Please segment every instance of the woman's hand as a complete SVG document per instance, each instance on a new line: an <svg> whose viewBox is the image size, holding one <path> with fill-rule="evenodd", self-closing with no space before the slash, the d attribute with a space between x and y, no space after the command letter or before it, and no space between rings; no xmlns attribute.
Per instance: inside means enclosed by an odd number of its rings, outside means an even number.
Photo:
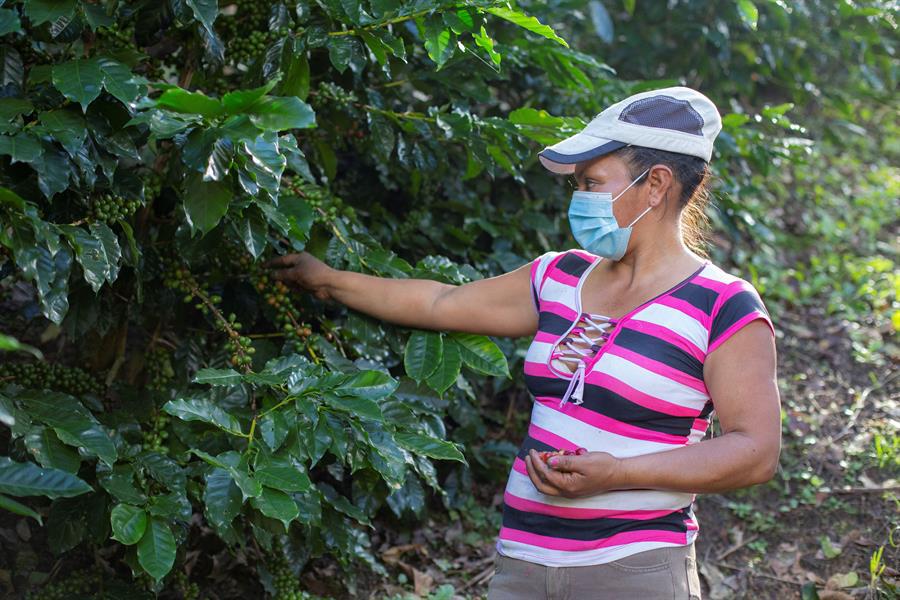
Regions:
<svg viewBox="0 0 900 600"><path fill-rule="evenodd" d="M526 468L531 480L539 491L547 495L574 498L593 495L619 487L623 484L621 476L621 461L606 452L590 452L581 455L553 456L545 464L536 450L531 449L525 459Z"/></svg>
<svg viewBox="0 0 900 600"><path fill-rule="evenodd" d="M332 298L329 288L329 280L336 271L306 251L299 253L294 253L281 256L268 262L267 266L275 268L271 276L288 284L311 292L318 298L322 300L331 300Z"/></svg>

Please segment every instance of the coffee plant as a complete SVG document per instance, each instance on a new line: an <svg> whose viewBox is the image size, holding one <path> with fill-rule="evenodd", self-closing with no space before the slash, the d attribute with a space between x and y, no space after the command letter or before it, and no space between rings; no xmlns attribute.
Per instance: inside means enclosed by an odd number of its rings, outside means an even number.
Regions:
<svg viewBox="0 0 900 600"><path fill-rule="evenodd" d="M0 508L42 524L55 554L85 547L109 549L140 587L156 592L167 586L190 598L199 592L182 569L200 519L227 547L252 551L265 590L277 598L306 598L296 579L309 559L329 554L345 569L352 590L356 565L385 573L371 548L370 533L377 516L422 517L429 497L438 508L457 506L474 469L489 469L506 458L480 446L491 423L479 411L480 402L514 385L506 357L522 356L515 343L466 333L403 329L296 292L272 278L264 263L277 255L306 249L340 269L461 284L520 266L539 253L563 245L565 187L533 169L537 148L571 134L608 103L651 84L619 79L597 48L576 49L568 41L595 31L571 3L513 3L494 0L239 1L12 0L0 8L0 329L0 373ZM760 191L753 173L801 159L810 142L788 117L789 103L755 113L731 106L716 161L726 199ZM730 200L716 219L733 233L737 250L743 237L772 248L761 221L766 198L760 193L746 206ZM72 575L31 597L54 598L92 588L96 582ZM746 1L725 7L717 18L745 24ZM635 2L625 2L622 15L634 14Z"/></svg>

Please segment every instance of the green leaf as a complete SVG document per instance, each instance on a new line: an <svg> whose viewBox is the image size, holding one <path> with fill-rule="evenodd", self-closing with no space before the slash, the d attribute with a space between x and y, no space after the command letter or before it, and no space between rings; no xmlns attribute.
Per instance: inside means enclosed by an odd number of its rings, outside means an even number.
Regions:
<svg viewBox="0 0 900 600"><path fill-rule="evenodd" d="M554 41L568 48L567 42L557 35L551 27L543 24L536 18L514 9L503 7L492 7L484 10L489 13L506 20L533 33Z"/></svg>
<svg viewBox="0 0 900 600"><path fill-rule="evenodd" d="M394 432L394 438L399 445L414 453L427 456L431 458L446 460L454 460L465 463L467 463L463 455L457 447L453 443L433 438L428 436L413 432Z"/></svg>
<svg viewBox="0 0 900 600"><path fill-rule="evenodd" d="M261 129L267 131L280 131L290 129L302 129L316 127L315 113L309 105L296 97L266 97L257 102L247 110L252 122Z"/></svg>
<svg viewBox="0 0 900 600"><path fill-rule="evenodd" d="M52 72L52 79L55 86L65 97L81 105L83 112L87 111L88 105L99 96L103 85L103 73L100 68L99 62L95 59L78 59L54 65Z"/></svg>
<svg viewBox="0 0 900 600"><path fill-rule="evenodd" d="M209 97L199 92L191 92L175 86L166 90L156 101L156 106L177 112L201 115L208 118L214 118L225 114L225 109L220 101Z"/></svg>
<svg viewBox="0 0 900 600"><path fill-rule="evenodd" d="M38 159L42 153L42 148L40 143L28 133L21 133L13 136L0 135L0 155L8 155L12 158L12 163L20 162L29 163Z"/></svg>
<svg viewBox="0 0 900 600"><path fill-rule="evenodd" d="M84 117L73 110L58 109L40 113L39 118L41 124L39 130L50 134L59 141L70 155L75 155L83 147L87 134L87 128Z"/></svg>
<svg viewBox="0 0 900 600"><path fill-rule="evenodd" d="M256 479L263 485L286 492L303 492L309 490L312 484L302 465L294 460L288 455L262 457L259 458L254 471Z"/></svg>
<svg viewBox="0 0 900 600"><path fill-rule="evenodd" d="M160 581L171 569L174 563L176 552L176 546L175 539L168 524L160 518L152 518L137 546L138 561L147 573L153 577L155 581Z"/></svg>
<svg viewBox="0 0 900 600"><path fill-rule="evenodd" d="M206 397L197 397L193 398L179 399L166 402L163 406L164 411L185 421L200 421L213 425L234 435L243 435L240 424L236 417L230 414Z"/></svg>
<svg viewBox="0 0 900 600"><path fill-rule="evenodd" d="M266 248L267 242L268 225L264 216L259 208L251 205L244 211L243 218L238 224L239 236L248 252L256 259L260 257Z"/></svg>
<svg viewBox="0 0 900 600"><path fill-rule="evenodd" d="M633 16L634 14L636 4L636 0L624 0L624 4L625 8L629 15Z"/></svg>
<svg viewBox="0 0 900 600"><path fill-rule="evenodd" d="M147 513L142 509L138 507L126 504L117 504L110 513L110 522L113 533L112 538L120 542L125 545L133 545L139 542L145 534L147 528L148 518Z"/></svg>
<svg viewBox="0 0 900 600"><path fill-rule="evenodd" d="M204 182L198 173L188 184L185 192L183 205L185 214L192 233L200 232L204 235L213 229L227 212L232 196L231 186L223 182Z"/></svg>
<svg viewBox="0 0 900 600"><path fill-rule="evenodd" d="M487 52L494 64L499 66L501 62L501 55L495 50L494 46L495 42L487 33L484 26L482 25L479 32L472 34L473 38L478 46Z"/></svg>
<svg viewBox="0 0 900 600"><path fill-rule="evenodd" d="M354 415L379 421L383 421L384 417L377 403L370 399L365 398L337 396L326 392L323 397L327 403L333 407L347 412Z"/></svg>
<svg viewBox="0 0 900 600"><path fill-rule="evenodd" d="M488 375L510 377L508 365L505 357L497 345L486 336L465 333L453 332L450 337L458 344L462 360L467 366L480 373Z"/></svg>
<svg viewBox="0 0 900 600"><path fill-rule="evenodd" d="M263 98L267 94L273 89L278 82L280 78L274 78L265 85L251 90L242 90L226 93L222 98L222 105L229 114L241 114L247 111Z"/></svg>
<svg viewBox="0 0 900 600"><path fill-rule="evenodd" d="M386 397L393 393L400 383L385 372L374 370L366 370L359 372L352 376L349 380L335 388L334 392L340 395L353 396L375 400Z"/></svg>
<svg viewBox="0 0 900 600"><path fill-rule="evenodd" d="M290 522L299 517L299 509L295 501L287 494L283 492L272 488L264 487L260 496L250 499L250 504L267 517L276 519L282 522L287 532Z"/></svg>
<svg viewBox="0 0 900 600"><path fill-rule="evenodd" d="M407 374L417 382L421 382L433 373L441 362L443 353L443 342L439 332L417 330L412 333L407 342L404 355L404 366Z"/></svg>
<svg viewBox="0 0 900 600"><path fill-rule="evenodd" d="M43 356L40 350L29 345L21 343L16 338L4 334L0 334L0 351L18 351L27 352L39 359L43 359ZM0 422L3 422L2 413L0 413Z"/></svg>
<svg viewBox="0 0 900 600"><path fill-rule="evenodd" d="M739 14L744 23L753 30L757 29L758 18L759 14L758 9L754 3L750 0L737 0L737 6Z"/></svg>
<svg viewBox="0 0 900 600"><path fill-rule="evenodd" d="M208 463L214 466L227 471L240 489L244 500L250 497L255 497L260 495L262 491L262 487L260 483L249 474L249 467L246 455L241 455L234 451L226 451L215 457L193 447L190 451Z"/></svg>
<svg viewBox="0 0 900 600"><path fill-rule="evenodd" d="M442 395L457 379L460 373L462 362L459 345L452 338L446 337L443 342L443 346L442 359L433 373L426 379L427 385Z"/></svg>
<svg viewBox="0 0 900 600"><path fill-rule="evenodd" d="M203 27L210 34L214 35L213 24L219 12L217 0L185 0L185 2L192 10L195 18Z"/></svg>
<svg viewBox="0 0 900 600"><path fill-rule="evenodd" d="M45 496L49 498L72 497L92 491L92 487L84 481L72 474L58 469L48 468L42 468L32 462L15 462L4 456L0 456L0 493L16 496Z"/></svg>
<svg viewBox="0 0 900 600"><path fill-rule="evenodd" d="M0 36L1 36L11 33L22 33L20 18L15 10L5 9L0 9Z"/></svg>
<svg viewBox="0 0 900 600"><path fill-rule="evenodd" d="M339 73L343 73L349 64L353 54L353 40L347 36L331 36L327 41L330 62Z"/></svg>
<svg viewBox="0 0 900 600"><path fill-rule="evenodd" d="M27 279L35 283L41 301L42 313L53 322L57 324L61 323L68 309L68 282L72 261L72 253L68 247L59 248L54 255L43 245L36 245L20 249L16 255L16 261Z"/></svg>
<svg viewBox="0 0 900 600"><path fill-rule="evenodd" d="M95 418L76 398L57 392L27 392L19 396L32 419L41 421L52 427L62 441L67 444L82 447L96 455L108 465L114 464L117 457L116 447L109 435Z"/></svg>
<svg viewBox="0 0 900 600"><path fill-rule="evenodd" d="M206 384L216 386L228 386L240 384L242 380L242 375L232 369L220 369L206 368L198 371L191 382L195 383Z"/></svg>
<svg viewBox="0 0 900 600"><path fill-rule="evenodd" d="M38 523L39 525L43 526L43 522L41 516L31 508L21 503L1 494L0 495L0 508L21 516L33 517Z"/></svg>
<svg viewBox="0 0 900 600"><path fill-rule="evenodd" d="M137 489L134 482L134 467L130 464L117 464L111 467L98 462L97 467L97 479L99 484L114 498L120 502L134 504L143 504L147 499L142 492Z"/></svg>
<svg viewBox="0 0 900 600"><path fill-rule="evenodd" d="M452 34L449 28L445 28L439 15L435 14L427 18L424 22L424 45L430 58L435 62L439 70L453 54L453 46L451 43Z"/></svg>
<svg viewBox="0 0 900 600"><path fill-rule="evenodd" d="M144 89L144 80L134 75L126 65L106 57L100 57L98 60L99 68L103 78L103 86L110 94L125 104L128 105L135 101Z"/></svg>
<svg viewBox="0 0 900 600"><path fill-rule="evenodd" d="M305 50L292 54L290 62L286 70L284 81L280 90L281 95L288 96L295 96L304 101L307 97L309 92L310 80L310 68L308 59Z"/></svg>
<svg viewBox="0 0 900 600"><path fill-rule="evenodd" d="M213 525L220 529L227 527L239 512L242 504L242 496L241 491L227 469L213 468L207 476L203 499L206 517Z"/></svg>
<svg viewBox="0 0 900 600"><path fill-rule="evenodd" d="M28 451L42 466L62 470L73 474L77 472L81 464L81 460L77 452L63 444L51 428L43 427L34 427L24 438L25 445Z"/></svg>
<svg viewBox="0 0 900 600"><path fill-rule="evenodd" d="M91 223L89 232L78 226L61 226L60 228L72 244L77 258L82 267L85 279L91 286L94 292L98 291L105 281L114 282L118 274L121 251L116 236L106 224L100 223Z"/></svg>
<svg viewBox="0 0 900 600"><path fill-rule="evenodd" d="M55 21L61 18L68 18L72 16L76 5L75 0L25 0L24 7L24 12L33 26L37 26L49 21Z"/></svg>

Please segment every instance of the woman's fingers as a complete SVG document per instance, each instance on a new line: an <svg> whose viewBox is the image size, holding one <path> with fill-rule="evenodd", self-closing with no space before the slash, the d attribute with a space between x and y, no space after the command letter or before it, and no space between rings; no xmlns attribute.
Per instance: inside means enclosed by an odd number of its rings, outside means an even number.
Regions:
<svg viewBox="0 0 900 600"><path fill-rule="evenodd" d="M548 477L548 472L545 466L535 450L530 450L525 460L527 473L537 489L543 493L549 495L557 496L561 495L560 491Z"/></svg>
<svg viewBox="0 0 900 600"><path fill-rule="evenodd" d="M292 253L273 258L264 264L268 267L291 267L298 263L301 255L297 253Z"/></svg>

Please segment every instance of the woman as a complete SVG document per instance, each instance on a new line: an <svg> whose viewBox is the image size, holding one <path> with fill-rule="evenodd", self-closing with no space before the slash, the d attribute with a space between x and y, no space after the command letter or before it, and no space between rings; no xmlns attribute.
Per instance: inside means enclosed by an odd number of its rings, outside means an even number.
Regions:
<svg viewBox="0 0 900 600"><path fill-rule="evenodd" d="M717 109L707 97L689 88L675 87L636 94L602 111L583 131L539 153L542 164L555 173L573 174L577 186L567 210L573 233L583 250L547 253L507 274L458 286L425 280L396 280L334 270L305 252L274 260L277 277L375 317L403 326L504 336L533 336L525 361L525 382L535 399L528 434L511 469L506 488L495 575L489 587L489 600L556 598L700 598L694 544L699 529L692 509L695 494L721 492L765 482L774 475L780 450L780 401L777 387L774 329L762 302L750 283L726 272L692 250L692 221L701 213L713 143L722 125ZM713 411L717 413L723 434L702 442ZM538 453L562 450L569 454L546 457Z"/></svg>

